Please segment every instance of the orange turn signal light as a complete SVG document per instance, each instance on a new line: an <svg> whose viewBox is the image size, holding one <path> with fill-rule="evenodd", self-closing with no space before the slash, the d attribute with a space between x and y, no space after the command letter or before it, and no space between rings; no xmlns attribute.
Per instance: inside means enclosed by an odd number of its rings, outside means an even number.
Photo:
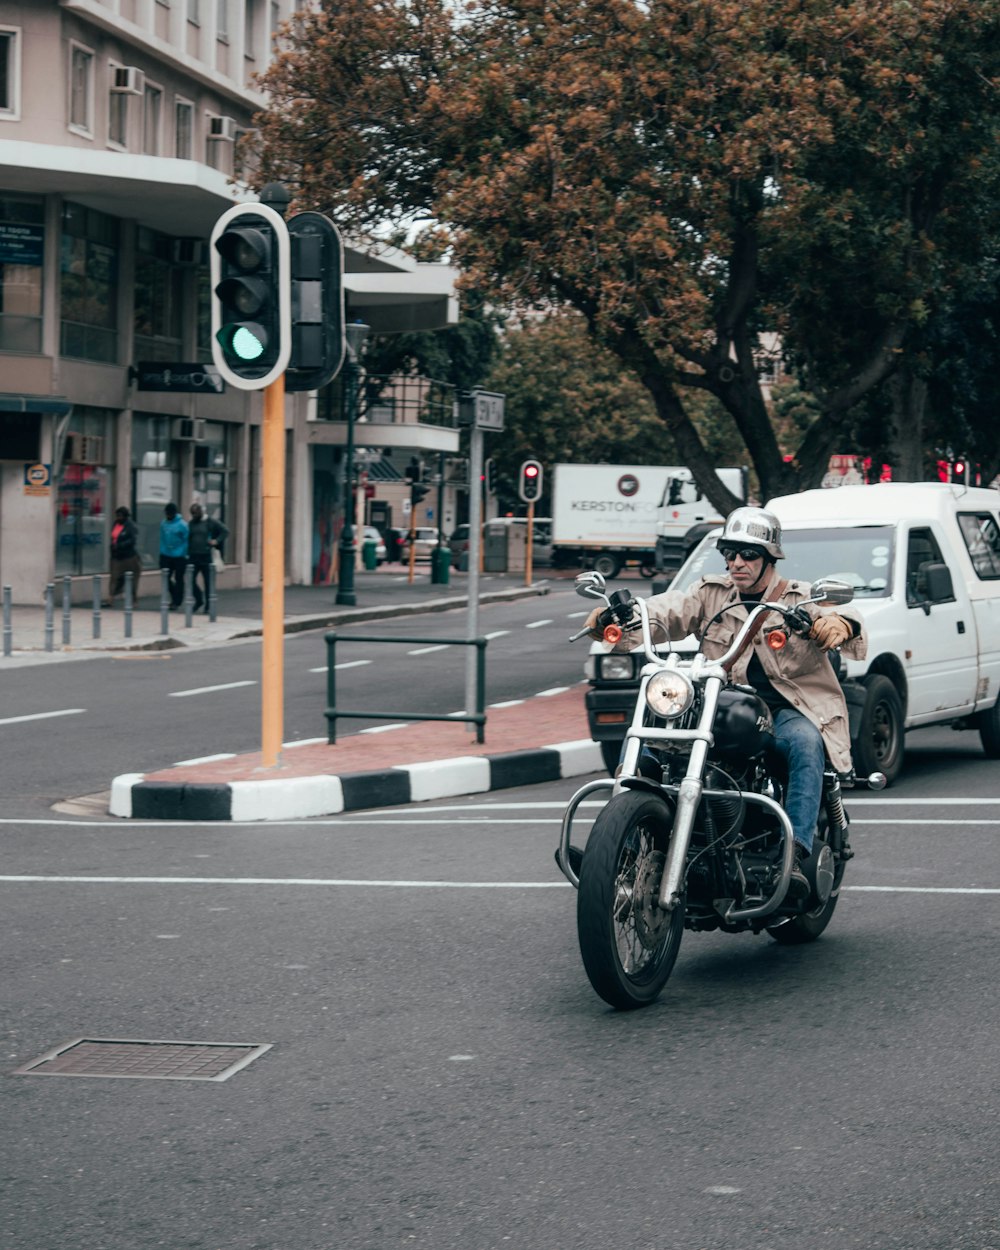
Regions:
<svg viewBox="0 0 1000 1250"><path fill-rule="evenodd" d="M787 639L787 634L778 628L769 632L766 636L767 645L773 650L780 650L786 645Z"/></svg>
<svg viewBox="0 0 1000 1250"><path fill-rule="evenodd" d="M612 645L617 644L621 639L623 635L623 630L618 624L609 624L604 628L603 635L604 641Z"/></svg>

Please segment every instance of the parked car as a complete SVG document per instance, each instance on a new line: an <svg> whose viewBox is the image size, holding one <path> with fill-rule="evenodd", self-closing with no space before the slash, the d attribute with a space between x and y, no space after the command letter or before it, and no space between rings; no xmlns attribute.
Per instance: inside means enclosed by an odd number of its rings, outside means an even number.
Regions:
<svg viewBox="0 0 1000 1250"><path fill-rule="evenodd" d="M379 566L386 560L387 551L386 546L378 529L371 525L363 527L362 543L374 542L376 545L376 561Z"/></svg>
<svg viewBox="0 0 1000 1250"><path fill-rule="evenodd" d="M431 527L418 527L413 531L414 557L415 561L430 561L433 550L438 546L438 531ZM409 562L410 533L406 532L401 557L404 562Z"/></svg>

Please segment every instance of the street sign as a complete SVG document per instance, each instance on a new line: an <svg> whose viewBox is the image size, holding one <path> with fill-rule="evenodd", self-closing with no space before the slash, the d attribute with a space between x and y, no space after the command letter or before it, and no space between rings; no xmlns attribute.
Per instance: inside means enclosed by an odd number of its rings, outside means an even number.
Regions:
<svg viewBox="0 0 1000 1250"><path fill-rule="evenodd" d="M134 380L137 391L156 392L177 392L222 394L226 386L216 366L197 363L138 362L130 371L130 380Z"/></svg>
<svg viewBox="0 0 1000 1250"><path fill-rule="evenodd" d="M471 426L477 429L499 432L504 429L505 395L475 389L462 395L459 402L459 425Z"/></svg>

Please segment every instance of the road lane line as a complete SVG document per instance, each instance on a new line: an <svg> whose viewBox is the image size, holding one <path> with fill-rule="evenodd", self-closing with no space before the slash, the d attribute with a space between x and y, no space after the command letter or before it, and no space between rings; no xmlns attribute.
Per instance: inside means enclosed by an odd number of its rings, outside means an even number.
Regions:
<svg viewBox="0 0 1000 1250"><path fill-rule="evenodd" d="M368 665L373 661L366 659L340 663L334 666L336 671ZM328 672L328 666L325 665L308 669L309 673L324 673Z"/></svg>
<svg viewBox="0 0 1000 1250"><path fill-rule="evenodd" d="M449 644L437 644L408 651L406 655L415 656L427 654L441 650L448 649Z"/></svg>
<svg viewBox="0 0 1000 1250"><path fill-rule="evenodd" d="M376 726L360 730L359 733L368 734L375 734L406 727L409 722L399 722Z"/></svg>
<svg viewBox="0 0 1000 1250"><path fill-rule="evenodd" d="M510 630L498 630L484 635L487 641L506 636L510 634Z"/></svg>
<svg viewBox="0 0 1000 1250"><path fill-rule="evenodd" d="M66 884L228 886L304 886L394 889L506 890L513 889L542 890L571 888L567 880L539 881L459 881L453 880L316 878L127 876L25 875L0 875L0 884ZM953 896L1000 896L1000 887L928 887L884 885L842 886L842 892L913 894Z"/></svg>
<svg viewBox="0 0 1000 1250"><path fill-rule="evenodd" d="M525 626L526 629L533 629L545 626L553 623L552 619L544 619L528 623Z"/></svg>
<svg viewBox="0 0 1000 1250"><path fill-rule="evenodd" d="M219 753L180 761L176 761L172 767L186 767L193 766L205 763L220 761L236 758L236 753Z"/></svg>
<svg viewBox="0 0 1000 1250"><path fill-rule="evenodd" d="M254 679L222 684L176 692L170 692L169 697L187 697L207 693L212 693L220 691L244 687L248 687L258 685Z"/></svg>
<svg viewBox="0 0 1000 1250"><path fill-rule="evenodd" d="M538 692L535 697L551 697L565 692L572 687L562 686L558 687L552 688Z"/></svg>
<svg viewBox="0 0 1000 1250"><path fill-rule="evenodd" d="M46 719L86 713L86 709L74 708L47 712L31 714L8 718L0 720L0 725L20 723L31 721Z"/></svg>

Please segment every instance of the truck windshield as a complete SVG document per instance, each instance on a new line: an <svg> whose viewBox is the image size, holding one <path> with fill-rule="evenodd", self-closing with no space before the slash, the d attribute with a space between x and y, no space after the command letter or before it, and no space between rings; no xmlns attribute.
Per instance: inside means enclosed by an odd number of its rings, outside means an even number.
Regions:
<svg viewBox="0 0 1000 1250"><path fill-rule="evenodd" d="M857 598L886 598L890 592L894 554L894 531L892 527L871 525L847 528L783 530L782 542L785 558L778 566L783 577L810 582L823 578L832 578L852 585ZM686 590L702 576L725 573L725 566L716 546L719 529L706 537L681 568L669 588Z"/></svg>

